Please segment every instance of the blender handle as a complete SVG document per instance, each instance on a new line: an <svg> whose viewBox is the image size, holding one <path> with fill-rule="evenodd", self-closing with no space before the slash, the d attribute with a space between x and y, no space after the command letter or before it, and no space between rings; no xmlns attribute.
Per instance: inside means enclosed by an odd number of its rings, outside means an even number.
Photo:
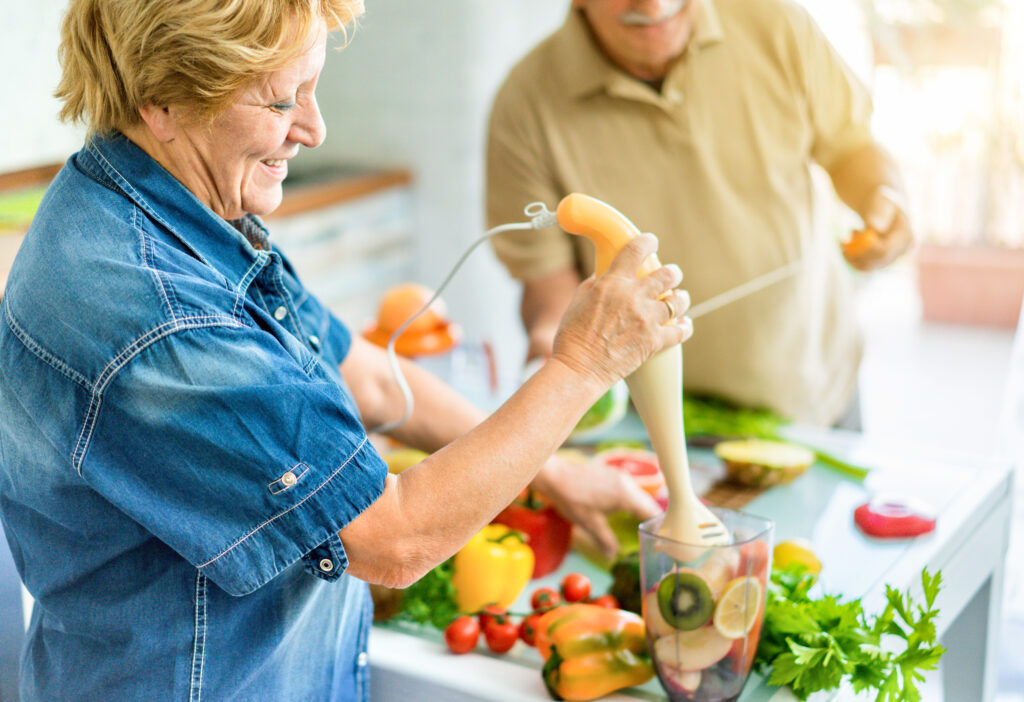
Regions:
<svg viewBox="0 0 1024 702"><path fill-rule="evenodd" d="M615 208L600 200L580 193L572 193L563 198L556 208L556 215L559 226L564 230L572 234L584 236L591 240L595 246L596 254L595 275L600 276L609 266L611 262L618 253L629 241L640 233L636 226ZM655 254L651 254L641 265L638 270L638 277L646 276L662 266Z"/></svg>

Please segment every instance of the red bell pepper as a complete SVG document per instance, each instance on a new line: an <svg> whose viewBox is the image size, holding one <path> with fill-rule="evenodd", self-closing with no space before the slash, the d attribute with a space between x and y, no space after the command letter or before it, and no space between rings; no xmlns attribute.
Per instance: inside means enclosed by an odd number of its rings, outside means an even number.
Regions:
<svg viewBox="0 0 1024 702"><path fill-rule="evenodd" d="M534 552L535 560L532 578L538 578L554 571L559 567L569 551L572 527L543 496L531 490L526 490L519 498L497 515L493 521L524 533L527 537L527 542Z"/></svg>

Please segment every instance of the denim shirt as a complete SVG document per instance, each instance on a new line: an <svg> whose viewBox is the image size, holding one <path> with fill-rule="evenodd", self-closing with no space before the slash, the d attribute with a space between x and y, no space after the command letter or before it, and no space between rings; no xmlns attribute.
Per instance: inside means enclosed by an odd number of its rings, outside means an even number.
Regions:
<svg viewBox="0 0 1024 702"><path fill-rule="evenodd" d="M21 664L23 700L176 700L192 702L230 700L363 700L369 696L365 650L372 610L365 584L344 574L348 561L337 531L377 500L388 469L370 444L337 368L352 342L347 329L304 289L284 256L265 242L264 226L253 216L232 223L219 218L149 156L121 135L94 138L64 166L50 187L14 263L0 309L0 514L20 574L36 601Z"/></svg>

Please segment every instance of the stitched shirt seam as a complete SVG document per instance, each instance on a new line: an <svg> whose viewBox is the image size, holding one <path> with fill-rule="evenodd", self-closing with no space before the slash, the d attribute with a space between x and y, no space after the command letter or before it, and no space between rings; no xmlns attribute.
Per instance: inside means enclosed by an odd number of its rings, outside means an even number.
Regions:
<svg viewBox="0 0 1024 702"><path fill-rule="evenodd" d="M90 389L90 384L87 378L79 373L45 348L25 331L16 320L9 304L4 304L5 319L14 336L23 344L28 351L41 361L72 381L80 385L86 390Z"/></svg>
<svg viewBox="0 0 1024 702"><path fill-rule="evenodd" d="M360 443L346 460L328 476L324 480L324 481L299 502L269 518L246 534L208 561L198 566L199 569L204 569L232 551L265 527L294 510L300 507L309 500L333 480L361 451L367 441L367 437L364 436Z"/></svg>
<svg viewBox="0 0 1024 702"><path fill-rule="evenodd" d="M91 390L89 405L72 457L72 463L78 476L82 476L82 465L102 399L103 391L117 372L133 358L154 343L176 332L188 329L209 328L220 326L241 328L245 326L235 318L221 315L205 315L173 320L157 327L135 341L115 356L102 371Z"/></svg>

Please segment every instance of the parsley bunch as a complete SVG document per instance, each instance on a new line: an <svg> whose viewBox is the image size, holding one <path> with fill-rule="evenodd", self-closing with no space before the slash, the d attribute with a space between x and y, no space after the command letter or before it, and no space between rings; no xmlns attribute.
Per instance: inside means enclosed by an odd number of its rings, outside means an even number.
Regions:
<svg viewBox="0 0 1024 702"><path fill-rule="evenodd" d="M945 649L936 643L935 619L939 611L933 606L941 584L941 571L932 576L925 569L922 573L924 604L915 603L908 592L903 593L891 587L886 588L887 605L882 613L868 620L859 599L844 603L829 594L815 599L808 594L816 579L799 565L773 573L768 590L762 636L755 661L762 669L771 668L770 685L789 685L797 697L805 699L814 692L835 689L848 677L855 691L877 690L876 702L919 702L922 698L917 684L925 679L922 672L935 669Z"/></svg>
<svg viewBox="0 0 1024 702"><path fill-rule="evenodd" d="M459 612L455 597L456 591L452 581L454 569L453 559L451 558L429 571L426 575L403 591L402 606L395 619L413 622L422 625L429 625L442 630L454 619L458 616Z"/></svg>

